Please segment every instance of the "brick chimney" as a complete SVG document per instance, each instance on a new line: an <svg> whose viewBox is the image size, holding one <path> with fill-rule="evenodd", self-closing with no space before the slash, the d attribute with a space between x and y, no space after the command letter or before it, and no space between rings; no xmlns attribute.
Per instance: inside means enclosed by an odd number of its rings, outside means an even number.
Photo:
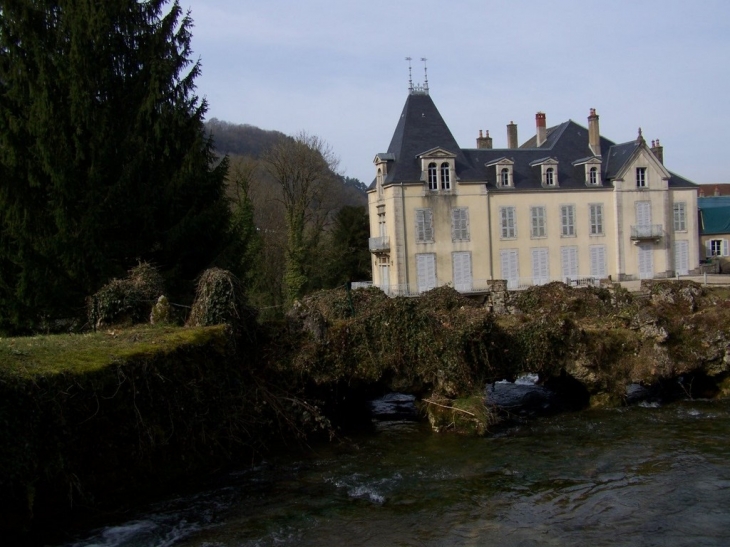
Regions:
<svg viewBox="0 0 730 547"><path fill-rule="evenodd" d="M515 149L519 147L518 143L518 139L517 126L512 120L507 126L507 149Z"/></svg>
<svg viewBox="0 0 730 547"><path fill-rule="evenodd" d="M477 139L477 149L493 149L492 143L492 139L489 135L489 130L486 131L486 136L483 136L483 131L479 129L479 136Z"/></svg>
<svg viewBox="0 0 730 547"><path fill-rule="evenodd" d="M596 156L601 156L600 138L599 121L599 117L596 113L595 108L591 108L589 117L588 118L589 142L589 146L592 152Z"/></svg>
<svg viewBox="0 0 730 547"><path fill-rule="evenodd" d="M662 164L664 163L663 158L663 145L662 147L658 138L656 141L652 141L651 151L655 156Z"/></svg>
<svg viewBox="0 0 730 547"><path fill-rule="evenodd" d="M546 140L546 115L542 112L538 112L536 115L536 146L541 146Z"/></svg>

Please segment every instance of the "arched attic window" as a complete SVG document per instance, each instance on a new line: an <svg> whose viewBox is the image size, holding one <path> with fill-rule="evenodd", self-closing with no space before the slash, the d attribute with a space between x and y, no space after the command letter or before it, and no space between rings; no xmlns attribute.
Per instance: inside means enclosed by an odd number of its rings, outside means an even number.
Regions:
<svg viewBox="0 0 730 547"><path fill-rule="evenodd" d="M598 183L598 171L597 167L591 167L589 171L589 184L593 185L597 185Z"/></svg>
<svg viewBox="0 0 730 547"><path fill-rule="evenodd" d="M451 185L450 180L450 167L448 162L443 162L440 167L441 173L441 186L442 190L450 190Z"/></svg>
<svg viewBox="0 0 730 547"><path fill-rule="evenodd" d="M437 168L436 163L428 163L428 178L429 190L438 190Z"/></svg>
<svg viewBox="0 0 730 547"><path fill-rule="evenodd" d="M554 168L550 167L548 167L545 171L545 184L548 186L552 186L555 184L554 173Z"/></svg>
<svg viewBox="0 0 730 547"><path fill-rule="evenodd" d="M505 187L510 185L510 172L509 168L506 168L506 167L501 169L500 176L500 182L501 186L505 186Z"/></svg>

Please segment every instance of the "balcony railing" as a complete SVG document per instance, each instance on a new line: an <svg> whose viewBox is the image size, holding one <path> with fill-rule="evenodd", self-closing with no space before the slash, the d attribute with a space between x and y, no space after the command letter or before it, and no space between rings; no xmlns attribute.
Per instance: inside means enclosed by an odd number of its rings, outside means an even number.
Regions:
<svg viewBox="0 0 730 547"><path fill-rule="evenodd" d="M631 225L631 240L639 241L642 240L659 240L663 235L663 229L662 225Z"/></svg>
<svg viewBox="0 0 730 547"><path fill-rule="evenodd" d="M369 238L369 248L370 252L382 252L389 251L390 247L389 242L389 236L384 236L380 237L373 237Z"/></svg>

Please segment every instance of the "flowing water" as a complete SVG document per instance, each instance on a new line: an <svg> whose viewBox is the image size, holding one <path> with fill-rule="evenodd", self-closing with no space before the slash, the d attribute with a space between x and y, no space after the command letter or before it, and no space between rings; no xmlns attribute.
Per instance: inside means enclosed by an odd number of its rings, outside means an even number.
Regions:
<svg viewBox="0 0 730 547"><path fill-rule="evenodd" d="M730 546L730 402L685 401L665 406L649 405L619 409L586 411L536 419L479 439L434 434L422 423L399 421L380 423L373 432L349 438L349 442L319 446L308 456L274 461L232 473L194 495L176 498L141 510L137 518L94 531L71 545L136 546L453 546L591 546L614 545L661 546Z"/></svg>

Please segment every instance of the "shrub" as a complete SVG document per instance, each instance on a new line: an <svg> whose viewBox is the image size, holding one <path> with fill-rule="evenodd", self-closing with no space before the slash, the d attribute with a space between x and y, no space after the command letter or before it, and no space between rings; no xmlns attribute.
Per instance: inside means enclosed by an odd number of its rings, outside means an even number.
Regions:
<svg viewBox="0 0 730 547"><path fill-rule="evenodd" d="M113 279L90 298L87 303L89 323L95 328L107 325L126 323L133 324L144 323L148 321L152 307L157 300L164 292L164 281L157 269L147 263L140 263L129 271L129 275L124 279Z"/></svg>
<svg viewBox="0 0 730 547"><path fill-rule="evenodd" d="M223 324L230 325L236 334L253 333L256 314L254 309L248 306L242 283L238 278L229 271L217 268L213 268L205 271L199 279L195 298L187 325L192 326L207 326Z"/></svg>

